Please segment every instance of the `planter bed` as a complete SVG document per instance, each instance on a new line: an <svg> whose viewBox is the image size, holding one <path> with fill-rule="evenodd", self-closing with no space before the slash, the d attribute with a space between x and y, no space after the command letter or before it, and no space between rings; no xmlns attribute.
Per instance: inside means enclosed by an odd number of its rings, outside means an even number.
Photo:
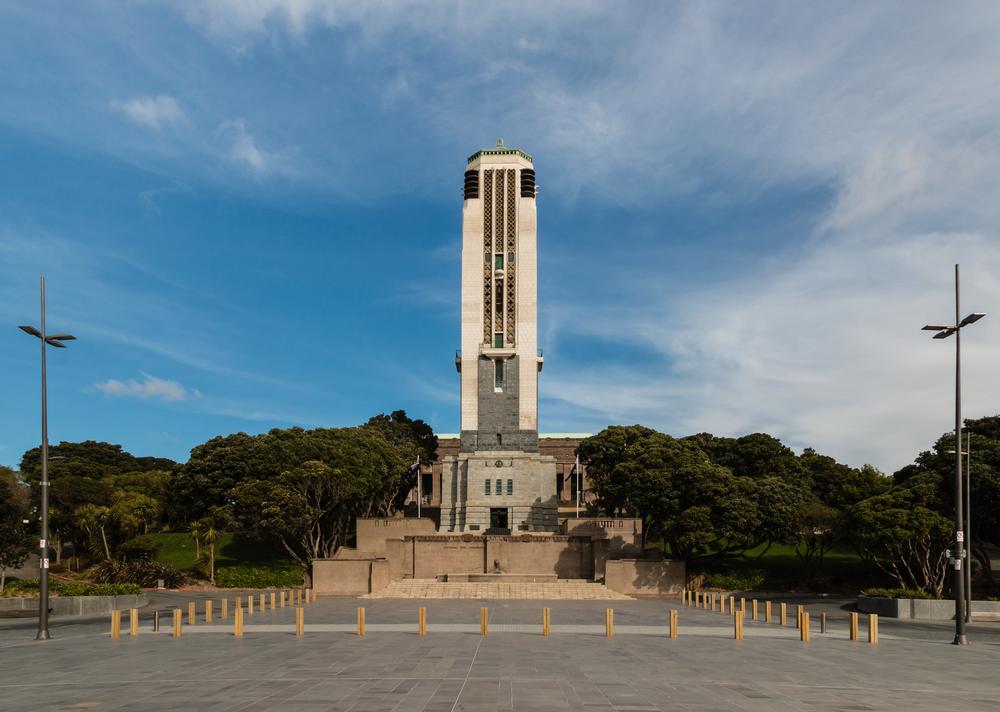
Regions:
<svg viewBox="0 0 1000 712"><path fill-rule="evenodd" d="M864 613L873 613L879 616L918 620L953 620L955 616L955 604L953 599L944 599L938 600L926 599L891 598L859 596L857 600L857 611ZM972 620L977 621L1000 621L1000 601L992 601L972 600Z"/></svg>

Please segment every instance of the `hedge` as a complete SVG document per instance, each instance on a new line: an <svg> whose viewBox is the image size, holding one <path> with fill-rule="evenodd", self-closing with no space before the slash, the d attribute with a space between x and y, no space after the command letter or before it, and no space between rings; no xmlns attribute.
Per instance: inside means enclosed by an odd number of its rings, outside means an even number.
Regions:
<svg viewBox="0 0 1000 712"><path fill-rule="evenodd" d="M235 565L216 569L215 576L215 583L218 588L240 588L297 587L303 585L303 570L298 567L276 567Z"/></svg>
<svg viewBox="0 0 1000 712"><path fill-rule="evenodd" d="M63 582L49 579L49 593L59 596L95 596L132 595L141 593L141 587L135 584L76 583ZM39 579L13 580L6 585L3 594L9 596L31 594L37 594L39 589Z"/></svg>
<svg viewBox="0 0 1000 712"><path fill-rule="evenodd" d="M922 590L900 588L868 588L860 592L861 596L901 599L912 599L933 600L938 598Z"/></svg>
<svg viewBox="0 0 1000 712"><path fill-rule="evenodd" d="M731 591L752 591L758 589L763 586L765 579L763 572L754 570L743 573L724 574L720 573L708 574L705 579L705 586L711 588L716 588Z"/></svg>

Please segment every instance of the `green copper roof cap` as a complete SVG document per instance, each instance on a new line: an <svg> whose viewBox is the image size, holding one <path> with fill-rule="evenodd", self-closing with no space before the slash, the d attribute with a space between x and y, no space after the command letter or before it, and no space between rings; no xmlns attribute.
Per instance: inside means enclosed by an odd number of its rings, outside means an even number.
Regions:
<svg viewBox="0 0 1000 712"><path fill-rule="evenodd" d="M529 154L519 149L505 146L503 139L499 138L494 148L482 149L473 154L467 159L467 164L482 156L497 155L517 155L522 157L529 161L533 161L533 157Z"/></svg>

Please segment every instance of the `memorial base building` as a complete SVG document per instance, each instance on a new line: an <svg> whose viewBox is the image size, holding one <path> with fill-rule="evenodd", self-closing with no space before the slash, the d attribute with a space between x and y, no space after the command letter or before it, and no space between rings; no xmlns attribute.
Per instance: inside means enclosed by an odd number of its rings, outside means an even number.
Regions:
<svg viewBox="0 0 1000 712"><path fill-rule="evenodd" d="M493 147L475 152L467 161L463 186L461 261L461 349L455 356L460 392L460 433L439 438L439 460L420 476L419 517L357 521L357 548L340 550L333 559L314 562L313 585L321 592L351 594L375 592L397 578L446 580L471 576L604 581L615 579L624 593L677 593L684 582L675 562L645 560L640 519L577 517L576 504L579 481L572 464L574 452L584 434L558 434L540 438L538 430L538 388L544 360L538 348L537 291L538 286L536 180L532 155L499 142ZM586 504L585 487L578 496Z"/></svg>

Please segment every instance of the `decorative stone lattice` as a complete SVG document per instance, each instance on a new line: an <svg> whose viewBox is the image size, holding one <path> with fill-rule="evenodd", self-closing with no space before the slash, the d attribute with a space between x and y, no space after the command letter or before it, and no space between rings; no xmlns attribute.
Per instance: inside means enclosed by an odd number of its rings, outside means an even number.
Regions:
<svg viewBox="0 0 1000 712"><path fill-rule="evenodd" d="M513 255L516 251L516 225L515 170L509 169L506 173L507 217L505 226L506 244L506 251L508 255ZM513 260L505 266L507 270L506 291L506 337L508 344L515 344L516 321L516 293L515 264Z"/></svg>
<svg viewBox="0 0 1000 712"><path fill-rule="evenodd" d="M493 282L492 276L493 270L492 258L493 248L493 169L486 169L483 175L483 209L484 223L483 230L484 252L491 257L484 265L483 298L483 342L489 346L492 342L493 326L492 322Z"/></svg>

